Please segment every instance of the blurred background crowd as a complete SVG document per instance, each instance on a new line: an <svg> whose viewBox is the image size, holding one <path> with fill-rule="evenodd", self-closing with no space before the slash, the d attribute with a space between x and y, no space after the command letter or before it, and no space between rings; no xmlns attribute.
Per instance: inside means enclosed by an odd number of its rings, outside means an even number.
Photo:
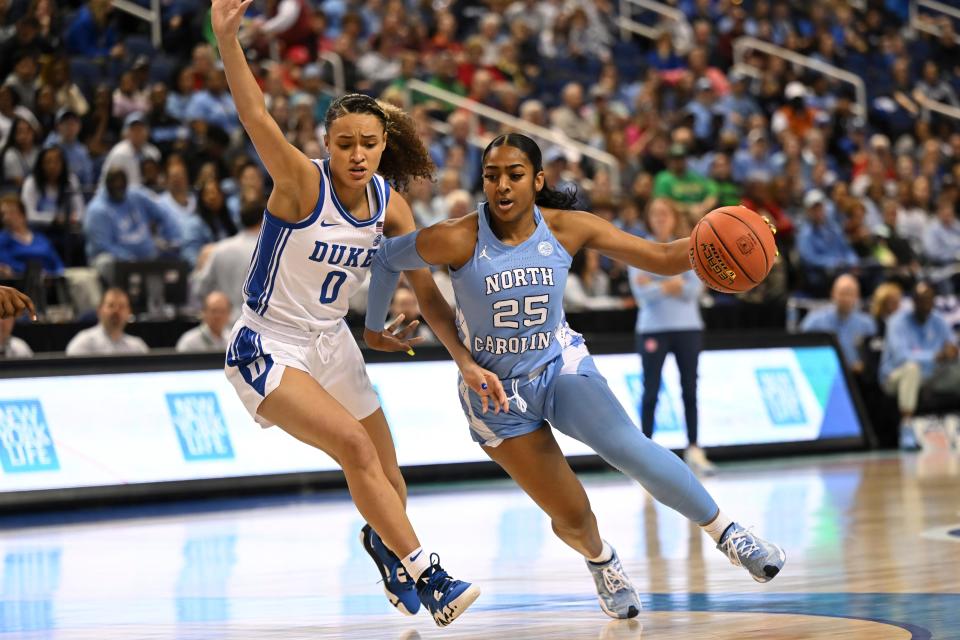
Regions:
<svg viewBox="0 0 960 640"><path fill-rule="evenodd" d="M322 120L331 99L343 92L362 91L403 107L414 117L437 168L436 179L413 182L405 193L421 226L469 213L479 199L481 151L492 135L522 129L541 142L548 184L577 190L580 205L631 233L651 236L650 218L660 209L673 221L659 236L683 237L703 214L717 206L743 204L775 222L780 259L766 283L742 296L699 293L707 328L757 327L798 329L807 310L836 307L842 289L841 310L865 308L877 333L919 283L932 290L935 310L951 325L960 323L956 293L960 284L960 39L957 15L914 11L902 0L672 0L666 3L639 0L256 0L240 35L271 112L289 140L311 158L324 156ZM156 25L102 1L0 0L0 278L29 289L40 300L43 323L28 329L35 350L62 350L70 337L55 326L87 326L109 297L125 298L114 318L125 326L132 309L142 320L204 317L191 344L220 349L224 326L239 312L240 288L271 185L240 125L217 58L206 3L199 0L138 0L130 4L158 10ZM584 329L632 331L636 305L626 266L586 252L575 261L565 303ZM172 346L179 337L143 321L145 343L136 348ZM864 366L855 350L869 342L861 335L843 347L858 371ZM396 304L416 305L403 293ZM0 344L11 343L6 326Z"/></svg>

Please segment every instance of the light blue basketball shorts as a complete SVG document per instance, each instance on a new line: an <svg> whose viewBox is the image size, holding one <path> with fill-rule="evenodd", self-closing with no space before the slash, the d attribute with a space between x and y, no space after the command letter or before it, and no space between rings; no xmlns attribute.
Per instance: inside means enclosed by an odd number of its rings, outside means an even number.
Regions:
<svg viewBox="0 0 960 640"><path fill-rule="evenodd" d="M461 405L467 418L473 441L488 447L497 447L503 440L534 432L546 422L553 422L555 383L560 376L567 375L594 376L605 381L596 366L582 338L564 348L558 357L525 376L501 381L510 400L510 411L497 414L490 409L482 414L482 399L459 378L459 388Z"/></svg>

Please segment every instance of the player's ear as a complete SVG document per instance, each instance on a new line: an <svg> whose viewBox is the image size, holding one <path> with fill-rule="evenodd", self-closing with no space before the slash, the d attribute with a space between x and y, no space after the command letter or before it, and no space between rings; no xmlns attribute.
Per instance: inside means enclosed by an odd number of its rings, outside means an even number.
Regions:
<svg viewBox="0 0 960 640"><path fill-rule="evenodd" d="M539 193L543 188L545 184L545 172L541 171L536 174L534 181L534 185L535 191Z"/></svg>

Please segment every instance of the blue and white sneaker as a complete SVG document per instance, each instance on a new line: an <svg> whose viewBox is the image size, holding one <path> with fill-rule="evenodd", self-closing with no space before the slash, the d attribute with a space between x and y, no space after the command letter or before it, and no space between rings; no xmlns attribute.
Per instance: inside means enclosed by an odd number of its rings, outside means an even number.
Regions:
<svg viewBox="0 0 960 640"><path fill-rule="evenodd" d="M414 615L420 610L420 600L416 591L416 584L407 573L400 559L383 543L378 534L367 524L361 529L360 538L362 546L374 561L382 577L384 591L389 601L397 610L406 615Z"/></svg>
<svg viewBox="0 0 960 640"><path fill-rule="evenodd" d="M448 574L439 564L439 556L433 552L430 557L431 565L417 581L417 591L420 601L428 609L437 625L443 627L449 625L471 605L480 595L480 588L470 583L453 579Z"/></svg>
<svg viewBox="0 0 960 640"><path fill-rule="evenodd" d="M642 607L639 595L625 573L615 550L614 549L611 559L604 563L594 563L587 560L586 563L591 573L595 583L601 608L611 618L623 619L633 618L640 614Z"/></svg>
<svg viewBox="0 0 960 640"><path fill-rule="evenodd" d="M776 577L785 563L785 553L782 548L755 535L749 529L745 529L736 523L732 523L723 534L717 548L725 553L733 565L745 568L757 582L764 583L769 581Z"/></svg>

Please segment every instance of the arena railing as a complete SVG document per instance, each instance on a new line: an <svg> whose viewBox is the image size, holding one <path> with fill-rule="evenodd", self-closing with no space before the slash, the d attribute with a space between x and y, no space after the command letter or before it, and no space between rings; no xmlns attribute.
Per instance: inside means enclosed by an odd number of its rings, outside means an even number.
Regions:
<svg viewBox="0 0 960 640"><path fill-rule="evenodd" d="M960 120L960 109L952 105L931 99L919 92L915 92L913 97L919 104L921 108L921 114L927 120L931 111L952 119Z"/></svg>
<svg viewBox="0 0 960 640"><path fill-rule="evenodd" d="M744 36L734 41L734 69L752 76L759 78L762 74L761 70L745 62L747 51L757 51L766 55L781 58L789 63L809 69L843 82L853 85L856 97L855 110L859 116L866 117L867 111L867 101L865 83L859 76L843 69L816 59L750 36Z"/></svg>
<svg viewBox="0 0 960 640"><path fill-rule="evenodd" d="M940 28L929 13L925 14L920 13L921 9L942 14L942 17L946 17L960 22L960 8L943 3L936 0L911 0L909 7L909 23L911 28L937 36L940 36ZM960 43L960 30L956 30L955 41Z"/></svg>
<svg viewBox="0 0 960 640"><path fill-rule="evenodd" d="M150 23L151 29L151 42L155 48L160 48L162 44L162 22L160 4L160 0L150 0L150 10L128 0L111 0L112 6L135 17Z"/></svg>
<svg viewBox="0 0 960 640"><path fill-rule="evenodd" d="M621 190L621 172L618 159L611 154L574 140L559 132L536 125L506 113L416 79L410 79L406 85L408 94L418 93L471 113L474 118L481 118L493 121L509 128L574 151L594 161L608 170L613 191L617 195Z"/></svg>
<svg viewBox="0 0 960 640"><path fill-rule="evenodd" d="M629 34L634 34L654 41L664 29L662 22L654 27L644 24L633 19L635 7L660 15L670 24L675 46L679 53L684 53L692 40L692 28L684 13L680 10L667 4L653 0L620 0L617 23L621 32L621 39L626 39Z"/></svg>

